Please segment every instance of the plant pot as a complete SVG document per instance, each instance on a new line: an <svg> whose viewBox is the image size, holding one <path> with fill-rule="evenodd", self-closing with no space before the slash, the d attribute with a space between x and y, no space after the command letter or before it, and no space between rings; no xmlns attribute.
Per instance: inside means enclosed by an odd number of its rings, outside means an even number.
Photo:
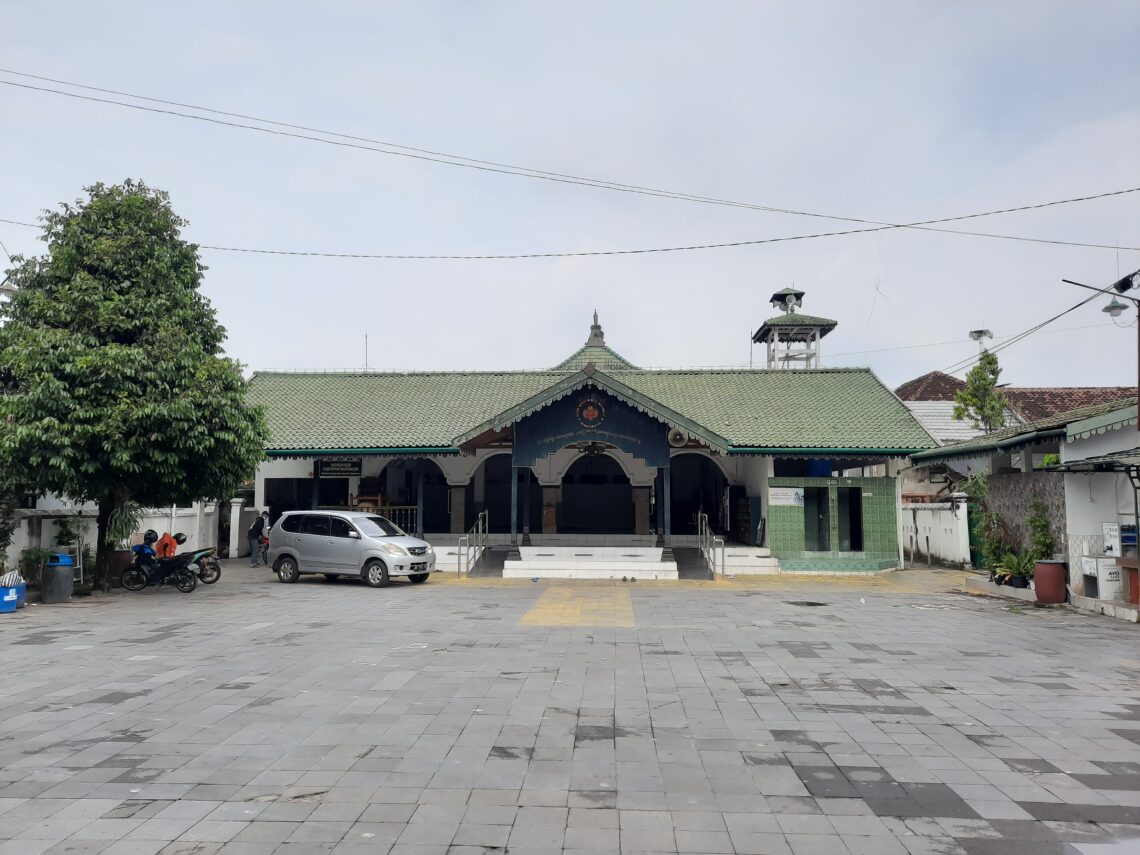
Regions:
<svg viewBox="0 0 1140 855"><path fill-rule="evenodd" d="M1015 575L1011 577L1009 585L1010 584L1012 588L1023 589L1028 588L1028 578L1021 575Z"/></svg>
<svg viewBox="0 0 1140 855"><path fill-rule="evenodd" d="M1035 563L1034 578L1037 602L1045 604L1059 604L1067 601L1067 566L1065 562L1052 560L1040 560Z"/></svg>

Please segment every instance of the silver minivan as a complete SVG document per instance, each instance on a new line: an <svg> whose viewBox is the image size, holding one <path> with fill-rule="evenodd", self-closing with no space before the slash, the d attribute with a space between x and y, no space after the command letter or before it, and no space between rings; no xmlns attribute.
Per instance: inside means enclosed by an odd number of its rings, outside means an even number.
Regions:
<svg viewBox="0 0 1140 855"><path fill-rule="evenodd" d="M371 587L385 587L392 577L404 576L414 583L424 583L435 569L435 555L432 546L424 541L408 535L388 519L375 513L330 510L326 511L291 511L283 514L269 531L269 563L282 583L296 582L301 575L321 573L330 579L344 575L358 576Z"/></svg>

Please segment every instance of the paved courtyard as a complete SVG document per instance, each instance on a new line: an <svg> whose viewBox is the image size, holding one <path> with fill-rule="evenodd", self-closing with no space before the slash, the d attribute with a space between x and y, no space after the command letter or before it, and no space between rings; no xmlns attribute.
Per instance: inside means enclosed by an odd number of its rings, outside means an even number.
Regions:
<svg viewBox="0 0 1140 855"><path fill-rule="evenodd" d="M397 583L385 591L315 579L288 586L231 561L220 584L185 596L167 588L0 615L0 855L51 853L281 855L390 853L770 853L774 855L989 855L1140 852L1140 628L1102 618L1021 607L952 592L962 574L912 571L872 579L540 584L434 578L425 586Z"/></svg>

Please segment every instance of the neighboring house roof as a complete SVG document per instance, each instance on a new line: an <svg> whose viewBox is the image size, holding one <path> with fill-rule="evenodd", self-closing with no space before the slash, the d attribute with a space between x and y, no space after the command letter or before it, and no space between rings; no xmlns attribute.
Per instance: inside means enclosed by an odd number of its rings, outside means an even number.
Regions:
<svg viewBox="0 0 1140 855"><path fill-rule="evenodd" d="M1084 422L1104 415L1131 409L1133 419L1136 406L1134 399L1125 399L1084 407L1029 422L1023 425L1009 427L965 441L916 453L910 456L914 462L924 464L939 462L956 458L978 456L995 453L1001 454L1046 440L1060 440L1066 438L1066 427L1071 424Z"/></svg>
<svg viewBox="0 0 1140 855"><path fill-rule="evenodd" d="M1135 399L1137 395L1137 387L1006 387L1001 390L1012 408L1026 421L1030 421L1070 411L1078 408L1113 402L1130 397Z"/></svg>
<svg viewBox="0 0 1140 855"><path fill-rule="evenodd" d="M953 401L936 400L932 401L922 400L913 401L904 399L904 404L935 440L944 445L971 439L983 435L985 430L975 428L969 419L955 420L953 416L955 405ZM1011 426L1018 425L1023 422L1008 408L1005 412L1006 425Z"/></svg>
<svg viewBox="0 0 1140 855"><path fill-rule="evenodd" d="M904 401L954 401L955 392L965 387L965 382L953 376L940 371L933 371L900 385L895 390L895 394Z"/></svg>
<svg viewBox="0 0 1140 855"><path fill-rule="evenodd" d="M1007 386L999 388L1011 409L1024 423L1067 412L1082 407L1111 402L1138 395L1136 387L1024 387ZM895 394L904 401L953 401L957 391L966 387L964 381L940 371L933 371L900 385L895 390Z"/></svg>
<svg viewBox="0 0 1140 855"><path fill-rule="evenodd" d="M509 419L513 407L529 412L578 386L593 385L627 389L635 405L669 422L673 416L694 433L723 441L730 453L808 452L821 454L900 453L934 446L934 440L869 369L773 370L620 370L598 373L597 381L586 371L376 373L256 373L249 383L250 402L264 406L271 434L269 453L324 451L378 453L457 450L459 441L478 427Z"/></svg>

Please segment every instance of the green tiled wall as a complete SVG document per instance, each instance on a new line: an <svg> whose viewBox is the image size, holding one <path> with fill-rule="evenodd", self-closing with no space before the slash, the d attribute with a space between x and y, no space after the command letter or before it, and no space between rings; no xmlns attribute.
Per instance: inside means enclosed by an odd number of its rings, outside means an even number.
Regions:
<svg viewBox="0 0 1140 855"><path fill-rule="evenodd" d="M804 511L803 506L771 506L767 508L768 545L784 570L840 570L863 571L885 569L897 566L898 553L895 480L891 478L806 478L776 477L769 480L769 487L829 487L831 530L831 544L838 544L837 487L859 487L862 493L864 551L860 552L805 552Z"/></svg>

